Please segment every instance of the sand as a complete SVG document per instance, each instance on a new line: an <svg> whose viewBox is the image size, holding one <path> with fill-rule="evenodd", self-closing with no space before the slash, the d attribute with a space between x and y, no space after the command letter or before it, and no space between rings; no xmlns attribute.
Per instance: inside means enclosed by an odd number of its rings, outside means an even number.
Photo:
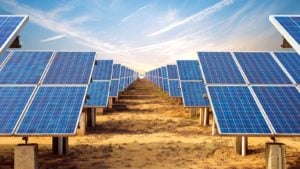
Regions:
<svg viewBox="0 0 300 169"><path fill-rule="evenodd" d="M117 169L130 168L161 169L192 169L196 168L211 169L215 168L220 169L226 168L235 169L253 169L265 168L265 143L272 140L269 138L261 137L249 138L249 151L246 157L239 156L233 152L233 143L231 137L211 136L211 126L203 127L199 126L198 119L190 119L190 115L188 111L184 109L182 105L178 105L170 100L168 96L150 83L144 80L139 80L131 86L129 90L125 92L118 102L126 104L128 109L124 110L109 110L103 115L97 115L97 126L93 129L89 130L85 136L69 137L70 154L62 157L52 155L51 144L51 137L29 137L29 143L39 143L39 167L42 169L90 169L109 168ZM15 145L23 142L21 138L17 137L0 137L0 169L8 169L13 168L14 150ZM278 141L287 145L287 167L290 169L300 169L300 138L277 138Z"/></svg>

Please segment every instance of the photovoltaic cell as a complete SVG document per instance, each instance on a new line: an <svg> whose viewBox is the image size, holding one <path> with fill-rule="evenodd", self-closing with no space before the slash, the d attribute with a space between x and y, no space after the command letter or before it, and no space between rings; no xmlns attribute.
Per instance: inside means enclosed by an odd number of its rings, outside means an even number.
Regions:
<svg viewBox="0 0 300 169"><path fill-rule="evenodd" d="M24 110L33 92L35 87L23 87L1 86L0 89L0 109L1 107L0 116L0 135L12 135L19 119L21 118L22 113Z"/></svg>
<svg viewBox="0 0 300 169"><path fill-rule="evenodd" d="M118 97L119 89L119 80L111 80L110 95L110 97Z"/></svg>
<svg viewBox="0 0 300 169"><path fill-rule="evenodd" d="M270 120L277 134L295 134L299 135L300 133L300 93L295 87L279 86L254 86L253 88L266 113Z"/></svg>
<svg viewBox="0 0 300 169"><path fill-rule="evenodd" d="M8 48L11 43L13 42L22 26L28 21L28 16L14 16L12 15L10 16L6 15L8 16L0 16L0 55L2 55L6 48Z"/></svg>
<svg viewBox="0 0 300 169"><path fill-rule="evenodd" d="M300 84L300 57L297 53L293 52L274 52L274 53L279 60L286 69L296 82L298 84Z"/></svg>
<svg viewBox="0 0 300 169"><path fill-rule="evenodd" d="M204 84L200 82L189 82L181 81L181 85L183 100L185 108L186 107L207 107L209 106L208 99L206 98L204 98L204 94L206 94L206 90Z"/></svg>
<svg viewBox="0 0 300 169"><path fill-rule="evenodd" d="M198 54L200 62L205 78L207 84L244 84L245 82L239 70L232 57L230 52L199 52Z"/></svg>
<svg viewBox="0 0 300 169"><path fill-rule="evenodd" d="M43 82L43 84L88 84L89 82L93 67L95 58L95 52L57 52L53 61L49 69Z"/></svg>
<svg viewBox="0 0 300 169"><path fill-rule="evenodd" d="M177 65L167 65L167 69L168 79L178 79L178 76Z"/></svg>
<svg viewBox="0 0 300 169"><path fill-rule="evenodd" d="M163 91L165 92L169 92L169 90L168 79L163 79Z"/></svg>
<svg viewBox="0 0 300 169"><path fill-rule="evenodd" d="M120 77L121 65L119 64L114 64L113 66L113 70L112 79L119 79Z"/></svg>
<svg viewBox="0 0 300 169"><path fill-rule="evenodd" d="M94 82L90 83L88 91L89 99L87 99L86 106L89 107L107 107L109 94L110 88L110 82L106 81L102 81L104 82Z"/></svg>
<svg viewBox="0 0 300 169"><path fill-rule="evenodd" d="M49 52L43 51L45 52L33 51L15 51L10 58L1 71L0 76L0 84L38 84L48 64L53 53L54 52Z"/></svg>
<svg viewBox="0 0 300 169"><path fill-rule="evenodd" d="M235 135L241 134L242 135L268 135L272 134L265 120L254 99L248 87L244 86L208 86L208 89L211 103L214 109L214 115L217 120L217 123L221 134L228 135L232 134Z"/></svg>
<svg viewBox="0 0 300 169"><path fill-rule="evenodd" d="M250 83L251 84L290 84L292 83L288 78L287 76L273 58L270 53L266 52L234 52L235 55Z"/></svg>
<svg viewBox="0 0 300 169"><path fill-rule="evenodd" d="M119 91L124 91L125 87L124 89L125 83L125 78L121 78L119 84Z"/></svg>
<svg viewBox="0 0 300 169"><path fill-rule="evenodd" d="M92 79L95 80L111 80L112 75L113 61L114 60L97 60L97 65L94 66L93 74Z"/></svg>
<svg viewBox="0 0 300 169"><path fill-rule="evenodd" d="M166 66L164 66L160 69L162 69L162 78L166 78L167 79L168 78L167 74L167 70Z"/></svg>
<svg viewBox="0 0 300 169"><path fill-rule="evenodd" d="M169 80L169 93L170 97L181 97L181 93L180 84L179 80Z"/></svg>
<svg viewBox="0 0 300 169"><path fill-rule="evenodd" d="M177 63L179 75L180 80L202 80L202 77L199 65L199 62L195 60L177 60Z"/></svg>
<svg viewBox="0 0 300 169"><path fill-rule="evenodd" d="M35 96L17 130L16 135L74 135L76 131L77 126L85 96L86 91L86 87L81 86L77 87L71 86L40 86Z"/></svg>

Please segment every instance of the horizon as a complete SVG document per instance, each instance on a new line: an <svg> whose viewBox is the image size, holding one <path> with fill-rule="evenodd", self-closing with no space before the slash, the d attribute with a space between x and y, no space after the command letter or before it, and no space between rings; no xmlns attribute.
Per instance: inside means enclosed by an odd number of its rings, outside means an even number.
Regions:
<svg viewBox="0 0 300 169"><path fill-rule="evenodd" d="M269 15L282 14L294 15L300 13L300 4L295 0L279 1L266 0L262 2L258 0L247 1L243 0L214 0L208 1L204 0L182 1L129 1L115 0L111 1L93 0L87 2L76 0L69 1L65 0L57 0L49 2L37 1L14 0L10 1L0 0L0 14L29 15L29 21L20 33L23 50L84 50L97 52L97 59L111 59L115 62L128 66L142 74L161 65L174 64L179 59L198 59L197 52L202 51L272 51L283 50L280 46L282 42L282 38L280 34L272 25L269 20Z"/></svg>

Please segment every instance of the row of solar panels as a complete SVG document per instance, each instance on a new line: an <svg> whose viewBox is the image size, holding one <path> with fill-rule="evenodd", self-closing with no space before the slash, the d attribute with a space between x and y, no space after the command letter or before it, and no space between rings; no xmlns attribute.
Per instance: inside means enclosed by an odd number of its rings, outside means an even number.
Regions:
<svg viewBox="0 0 300 169"><path fill-rule="evenodd" d="M300 67L300 56L294 52L198 52L199 60L178 60L176 65L169 65L166 67L167 71L163 67L147 72L145 75L147 79L164 89L169 89L164 91L168 92L171 97L174 97L173 93L177 90L178 96L183 96L183 102L185 107L206 107L211 105L214 111L214 115L220 134L227 135L300 135L300 94L299 89ZM164 79L168 79L168 83L164 83ZM176 80L176 84L172 83Z"/></svg>

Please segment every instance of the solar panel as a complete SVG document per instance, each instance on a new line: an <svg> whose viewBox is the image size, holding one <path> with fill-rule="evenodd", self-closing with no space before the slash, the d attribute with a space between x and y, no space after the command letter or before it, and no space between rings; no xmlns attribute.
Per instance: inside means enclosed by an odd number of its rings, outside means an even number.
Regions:
<svg viewBox="0 0 300 169"><path fill-rule="evenodd" d="M181 81L181 87L182 91L183 101L185 107L207 107L209 106L208 99L206 98L204 98L204 94L206 94L206 90L204 84L200 82L193 82Z"/></svg>
<svg viewBox="0 0 300 169"><path fill-rule="evenodd" d="M110 97L118 97L119 89L119 80L111 80L110 95Z"/></svg>
<svg viewBox="0 0 300 169"><path fill-rule="evenodd" d="M125 87L124 89L125 83L125 78L121 78L119 84L119 91L124 91Z"/></svg>
<svg viewBox="0 0 300 169"><path fill-rule="evenodd" d="M43 84L88 84L90 80L92 69L95 61L95 57L96 53L94 52L57 52L53 61L48 71L44 80L43 79Z"/></svg>
<svg viewBox="0 0 300 169"><path fill-rule="evenodd" d="M178 76L177 65L167 65L167 69L168 79L178 79Z"/></svg>
<svg viewBox="0 0 300 169"><path fill-rule="evenodd" d="M199 65L199 62L195 60L177 60L177 63L179 75L180 80L202 80L202 77Z"/></svg>
<svg viewBox="0 0 300 169"><path fill-rule="evenodd" d="M214 116L216 119L220 135L264 135L271 135L272 133L267 124L251 93L247 86L208 86L209 95L212 106L214 111Z"/></svg>
<svg viewBox="0 0 300 169"><path fill-rule="evenodd" d="M96 61L97 63L94 67L92 78L92 80L111 80L112 76L113 60L98 60Z"/></svg>
<svg viewBox="0 0 300 169"><path fill-rule="evenodd" d="M113 67L112 79L119 79L120 77L121 65L119 64L114 64Z"/></svg>
<svg viewBox="0 0 300 169"><path fill-rule="evenodd" d="M300 84L300 57L297 53L293 52L274 52L274 53L281 63L293 78L296 82L298 84Z"/></svg>
<svg viewBox="0 0 300 169"><path fill-rule="evenodd" d="M40 81L49 62L51 57L53 54L53 52L39 51L15 51L5 65L1 71L0 76L0 84L38 84Z"/></svg>
<svg viewBox="0 0 300 169"><path fill-rule="evenodd" d="M274 128L277 134L289 134L293 135L294 134L299 135L300 133L300 93L295 87L281 86L254 86L253 89L258 98L262 105Z"/></svg>
<svg viewBox="0 0 300 169"><path fill-rule="evenodd" d="M38 90L28 109L19 125L15 134L18 135L74 135L76 131L86 92L86 87L82 86L41 86Z"/></svg>
<svg viewBox="0 0 300 169"><path fill-rule="evenodd" d="M244 84L245 82L233 58L232 57L230 52L198 52L198 54L200 62L202 68L206 83L209 84Z"/></svg>
<svg viewBox="0 0 300 169"><path fill-rule="evenodd" d="M165 92L169 92L169 90L168 79L163 79L163 91Z"/></svg>
<svg viewBox="0 0 300 169"><path fill-rule="evenodd" d="M160 69L162 69L162 78L166 78L167 79L168 78L167 74L167 70L166 66L164 66Z"/></svg>
<svg viewBox="0 0 300 169"><path fill-rule="evenodd" d="M6 60L10 53L9 51L5 51L0 57L0 66L3 66L4 61Z"/></svg>
<svg viewBox="0 0 300 169"><path fill-rule="evenodd" d="M269 18L271 22L282 35L296 51L300 54L300 16L287 16L289 15L283 16L278 16L274 15L276 16L270 16Z"/></svg>
<svg viewBox="0 0 300 169"><path fill-rule="evenodd" d="M181 97L181 92L179 80L169 80L169 93L170 97Z"/></svg>
<svg viewBox="0 0 300 169"><path fill-rule="evenodd" d="M108 98L110 89L110 82L108 81L101 81L97 82L99 81L90 83L88 91L89 98L86 103L85 106L88 107L107 107L108 102Z"/></svg>
<svg viewBox="0 0 300 169"><path fill-rule="evenodd" d="M250 83L251 84L290 84L292 83L287 76L273 58L270 53L266 52L234 52L235 55L242 68Z"/></svg>
<svg viewBox="0 0 300 169"><path fill-rule="evenodd" d="M126 77L125 76L125 71L126 67L125 66L121 66L120 78Z"/></svg>
<svg viewBox="0 0 300 169"><path fill-rule="evenodd" d="M12 16L6 15L0 15L0 57L4 52L15 39L17 36L20 30L23 26L28 20L28 16L16 16L10 15Z"/></svg>
<svg viewBox="0 0 300 169"><path fill-rule="evenodd" d="M1 108L0 115L0 135L12 135L17 124L27 104L35 88L34 86L29 87L29 86L25 87L17 86L0 86L0 110Z"/></svg>

